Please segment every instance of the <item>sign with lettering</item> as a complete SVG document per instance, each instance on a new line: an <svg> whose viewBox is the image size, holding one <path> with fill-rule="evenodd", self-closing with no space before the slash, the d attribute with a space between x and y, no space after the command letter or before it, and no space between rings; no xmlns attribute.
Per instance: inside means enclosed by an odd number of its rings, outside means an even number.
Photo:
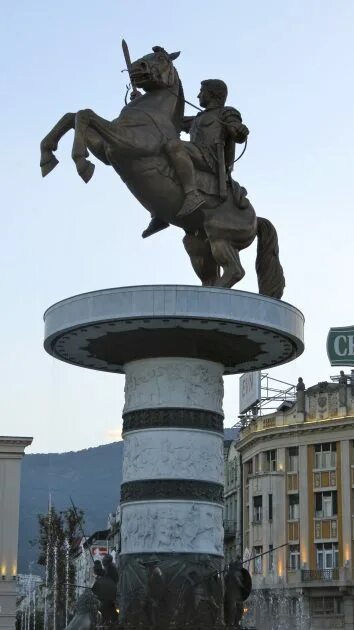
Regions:
<svg viewBox="0 0 354 630"><path fill-rule="evenodd" d="M341 366L354 366L354 326L350 326L346 327L342 327L330 328L327 339L327 352L330 363L334 366L338 365Z"/></svg>
<svg viewBox="0 0 354 630"><path fill-rule="evenodd" d="M261 399L261 375L260 371L244 373L240 378L239 385L239 413L243 413L245 412L258 403Z"/></svg>

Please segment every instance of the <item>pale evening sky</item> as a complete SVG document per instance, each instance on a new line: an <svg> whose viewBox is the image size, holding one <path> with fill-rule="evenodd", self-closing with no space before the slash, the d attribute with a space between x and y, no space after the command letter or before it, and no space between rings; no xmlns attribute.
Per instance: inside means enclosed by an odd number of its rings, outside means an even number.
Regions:
<svg viewBox="0 0 354 630"><path fill-rule="evenodd" d="M269 218L277 228L287 284L284 298L302 310L306 318L306 351L297 361L271 371L273 376L295 383L300 374L308 386L337 372L328 363L325 346L329 326L354 324L353 291L353 210L354 188L353 165L354 122L353 107L354 3L350 0L247 0L181 0L177 3L109 0L93 1L4 0L1 7L1 166L0 170L2 198L1 235L2 359L0 363L1 403L0 435L33 435L32 452L76 450L112 441L120 436L124 377L72 367L49 357L42 348L44 310L54 302L81 292L116 286L157 283L198 284L181 242L182 232L175 227L145 241L139 237L149 218L112 169L98 163L92 181L86 186L77 174L71 156L72 131L62 141L57 154L61 164L43 181L39 167L39 142L63 113L89 107L108 120L116 117L123 105L127 75L120 72L125 65L119 42L126 37L133 59L148 53L154 44L182 52L176 63L188 99L195 102L202 78L222 78L229 86L228 104L238 108L250 130L248 151L236 167L235 178L246 187L258 215ZM232 426L238 414L238 377L225 378L225 426ZM240 255L247 274L237 288L256 292L255 244Z"/></svg>

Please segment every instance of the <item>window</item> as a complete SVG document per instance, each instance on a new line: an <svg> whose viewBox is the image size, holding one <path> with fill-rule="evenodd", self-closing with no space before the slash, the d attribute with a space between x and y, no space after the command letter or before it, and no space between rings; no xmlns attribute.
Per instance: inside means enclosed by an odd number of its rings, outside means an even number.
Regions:
<svg viewBox="0 0 354 630"><path fill-rule="evenodd" d="M273 519L273 496L272 494L268 494L268 519L271 520Z"/></svg>
<svg viewBox="0 0 354 630"><path fill-rule="evenodd" d="M290 447L288 450L288 468L289 472L298 472L298 447Z"/></svg>
<svg viewBox="0 0 354 630"><path fill-rule="evenodd" d="M260 494L259 496L255 496L253 499L253 521L257 523L262 521L262 497Z"/></svg>
<svg viewBox="0 0 354 630"><path fill-rule="evenodd" d="M252 460L250 460L245 463L245 474L247 480L247 477L253 474L253 465Z"/></svg>
<svg viewBox="0 0 354 630"><path fill-rule="evenodd" d="M297 618L299 617L299 600L296 598L291 598L289 601L289 615L294 617Z"/></svg>
<svg viewBox="0 0 354 630"><path fill-rule="evenodd" d="M327 491L315 493L315 514L316 518L325 518L332 517L337 515L337 491Z"/></svg>
<svg viewBox="0 0 354 630"><path fill-rule="evenodd" d="M277 468L277 463L276 450L274 449L275 450L266 451L264 454L264 471L267 472L276 472Z"/></svg>
<svg viewBox="0 0 354 630"><path fill-rule="evenodd" d="M336 468L336 443L334 442L332 443L326 443L315 445L315 468L318 469Z"/></svg>
<svg viewBox="0 0 354 630"><path fill-rule="evenodd" d="M263 556L259 554L262 554L263 550L262 546L257 546L255 547L254 548L254 573L257 574L262 574L263 572Z"/></svg>
<svg viewBox="0 0 354 630"><path fill-rule="evenodd" d="M316 545L316 555L317 569L330 569L338 567L338 543L320 543Z"/></svg>
<svg viewBox="0 0 354 630"><path fill-rule="evenodd" d="M289 570L294 571L299 570L300 568L300 546L298 545L289 545Z"/></svg>
<svg viewBox="0 0 354 630"><path fill-rule="evenodd" d="M292 494L294 495L289 495L289 504L288 519L291 520L299 520L299 495L297 494Z"/></svg>
<svg viewBox="0 0 354 630"><path fill-rule="evenodd" d="M310 599L311 605L311 610L312 614L318 616L337 615L342 613L342 603L341 598L337 597L329 596L323 596L321 597L314 597Z"/></svg>
<svg viewBox="0 0 354 630"><path fill-rule="evenodd" d="M255 471L256 473L260 473L261 471L261 455L259 454L258 453L255 457Z"/></svg>
<svg viewBox="0 0 354 630"><path fill-rule="evenodd" d="M268 562L268 571L271 572L273 571L274 567L274 557L273 548L273 544L271 544L269 545Z"/></svg>

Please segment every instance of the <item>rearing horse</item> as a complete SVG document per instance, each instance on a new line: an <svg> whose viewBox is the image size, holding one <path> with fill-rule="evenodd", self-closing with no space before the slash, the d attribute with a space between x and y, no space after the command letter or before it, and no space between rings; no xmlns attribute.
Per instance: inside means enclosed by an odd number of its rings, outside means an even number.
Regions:
<svg viewBox="0 0 354 630"><path fill-rule="evenodd" d="M230 288L241 279L245 273L240 261L239 251L247 247L258 237L256 268L260 294L281 298L285 284L283 272L279 259L277 234L275 228L268 220L257 217L250 201L240 204L233 186L228 185L226 201L220 199L216 174L196 170L197 185L205 200L204 205L190 216L176 217L185 196L164 147L167 141L179 138L184 111L184 97L182 84L173 63L180 53L169 54L161 47L154 47L153 52L132 63L131 70L136 86L144 89L145 94L132 101L123 108L118 118L108 121L87 109L65 114L41 142L41 169L44 177L59 163L54 153L62 136L70 129L75 129L72 156L79 174L86 183L91 179L95 166L87 159L90 152L99 160L113 167L139 202L154 216L185 230L184 245L190 257L193 268L204 285ZM220 277L220 267L224 271Z"/></svg>

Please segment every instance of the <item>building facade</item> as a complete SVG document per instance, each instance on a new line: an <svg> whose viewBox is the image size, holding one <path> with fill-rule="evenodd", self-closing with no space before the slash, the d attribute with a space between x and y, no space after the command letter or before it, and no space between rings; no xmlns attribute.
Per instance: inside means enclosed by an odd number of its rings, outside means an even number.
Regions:
<svg viewBox="0 0 354 630"><path fill-rule="evenodd" d="M274 617L279 618L279 628L343 628L347 630L354 628L354 594L353 571L354 536L354 380L342 375L337 382L324 382L307 389L299 378L296 403L289 407L281 408L278 412L253 419L241 432L237 447L242 458L243 528L243 545L245 557L251 557L250 568L253 577L255 610L260 610L262 629L275 628Z"/></svg>
<svg viewBox="0 0 354 630"><path fill-rule="evenodd" d="M118 564L118 555L120 551L120 506L118 506L115 512L109 514L107 521L107 529L96 532L87 538L83 538L78 545L74 560L75 564L77 591L77 597L84 591L84 588L91 587L94 582L95 578L93 570L93 564L94 560L102 560L104 555L108 554L112 555L113 562Z"/></svg>
<svg viewBox="0 0 354 630"><path fill-rule="evenodd" d="M224 560L226 565L233 561L238 557L242 557L242 520L241 483L241 477L240 454L237 449L237 443L234 441L225 441L224 446L224 469L225 473L224 490Z"/></svg>
<svg viewBox="0 0 354 630"><path fill-rule="evenodd" d="M97 531L87 538L81 540L74 557L77 591L77 596L80 596L84 592L85 588L91 587L95 581L95 577L93 569L95 560L101 560L110 551L108 538L109 530L105 530Z"/></svg>
<svg viewBox="0 0 354 630"><path fill-rule="evenodd" d="M17 577L17 565L18 543L20 488L21 466L21 461L24 455L24 449L32 443L32 438L22 437L0 437L0 630L14 630L16 617Z"/></svg>

